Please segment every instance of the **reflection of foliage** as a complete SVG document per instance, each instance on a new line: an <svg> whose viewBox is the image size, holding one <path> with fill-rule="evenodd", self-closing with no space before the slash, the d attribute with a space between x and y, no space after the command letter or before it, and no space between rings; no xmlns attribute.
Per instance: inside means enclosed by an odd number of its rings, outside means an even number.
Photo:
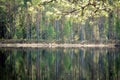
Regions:
<svg viewBox="0 0 120 80"><path fill-rule="evenodd" d="M0 49L0 61L1 59L1 55L5 60L4 59L3 62L5 66L4 68L1 64L0 66L0 70L4 70L3 73L2 75L0 74L0 77L5 80L9 78L10 79L20 79L24 80L29 79L45 79L49 80L58 79L63 79L67 80L71 78L72 79L87 79L85 80L94 79L98 79L98 78L103 80L105 79L109 79L110 74L112 79L116 79L118 80L118 76L120 75L120 61L119 63L120 57L119 50L117 49L116 51L107 49L103 49L102 51L98 49L84 49L86 50L76 49L35 49L29 50L31 49L19 50L14 49L12 50L6 50L2 49L1 51ZM4 76L2 77L3 74L5 77ZM108 53L109 50L109 55ZM32 73L27 73L30 72ZM29 52L31 53L28 53ZM6 53L8 54L5 54ZM6 55L3 55L4 54ZM40 65L37 65L38 64Z"/></svg>

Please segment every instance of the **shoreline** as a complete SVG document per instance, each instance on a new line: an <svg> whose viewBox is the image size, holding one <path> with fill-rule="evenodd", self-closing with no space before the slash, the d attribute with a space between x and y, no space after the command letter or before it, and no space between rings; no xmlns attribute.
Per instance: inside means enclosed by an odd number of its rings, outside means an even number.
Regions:
<svg viewBox="0 0 120 80"><path fill-rule="evenodd" d="M106 48L114 48L115 46L115 44L85 44L77 43L79 44L72 43L74 44L70 43L59 43L61 44L55 43L0 43L0 47L11 47L16 48L14 47L21 48L19 47L28 48L26 47L35 48L48 48L46 47L52 48L63 47L63 48L76 47L74 48L84 47L93 48L91 47L95 48L93 47L97 48L95 47L101 48L105 47Z"/></svg>

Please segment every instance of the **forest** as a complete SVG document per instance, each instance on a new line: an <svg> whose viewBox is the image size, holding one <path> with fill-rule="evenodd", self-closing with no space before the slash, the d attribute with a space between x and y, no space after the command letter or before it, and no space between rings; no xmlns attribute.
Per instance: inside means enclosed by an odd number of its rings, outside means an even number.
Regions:
<svg viewBox="0 0 120 80"><path fill-rule="evenodd" d="M120 0L0 0L0 80L119 80L120 76Z"/></svg>
<svg viewBox="0 0 120 80"><path fill-rule="evenodd" d="M0 0L0 41L10 40L14 42L15 41L31 41L36 42L34 41L43 42L61 42L65 43L76 42L99 42L103 43L108 42L112 42L119 41L120 39L120 1L118 0Z"/></svg>

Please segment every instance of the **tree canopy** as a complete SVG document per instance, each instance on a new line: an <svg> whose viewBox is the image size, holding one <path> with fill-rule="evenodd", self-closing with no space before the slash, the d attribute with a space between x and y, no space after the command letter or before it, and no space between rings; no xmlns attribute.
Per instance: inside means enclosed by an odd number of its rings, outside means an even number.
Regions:
<svg viewBox="0 0 120 80"><path fill-rule="evenodd" d="M37 5L42 6L46 8L49 8L49 10L47 10L46 14L49 16L54 16L56 18L66 17L66 19L72 19L74 21L82 21L92 17L98 17L102 15L107 16L108 16L109 11L110 12L116 7L120 5L120 2L117 0L115 0L112 4L111 0L41 0L41 2Z"/></svg>

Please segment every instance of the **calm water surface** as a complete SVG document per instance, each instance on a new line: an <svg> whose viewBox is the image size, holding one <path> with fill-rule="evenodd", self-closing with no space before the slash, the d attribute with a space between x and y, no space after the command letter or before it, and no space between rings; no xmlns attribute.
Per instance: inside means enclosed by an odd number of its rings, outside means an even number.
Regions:
<svg viewBox="0 0 120 80"><path fill-rule="evenodd" d="M66 49L62 48L54 49L50 48L46 49L36 49L28 48L24 49L6 48L0 48L0 80L120 80L120 49L106 49L104 48L100 49L96 48L68 48Z"/></svg>

